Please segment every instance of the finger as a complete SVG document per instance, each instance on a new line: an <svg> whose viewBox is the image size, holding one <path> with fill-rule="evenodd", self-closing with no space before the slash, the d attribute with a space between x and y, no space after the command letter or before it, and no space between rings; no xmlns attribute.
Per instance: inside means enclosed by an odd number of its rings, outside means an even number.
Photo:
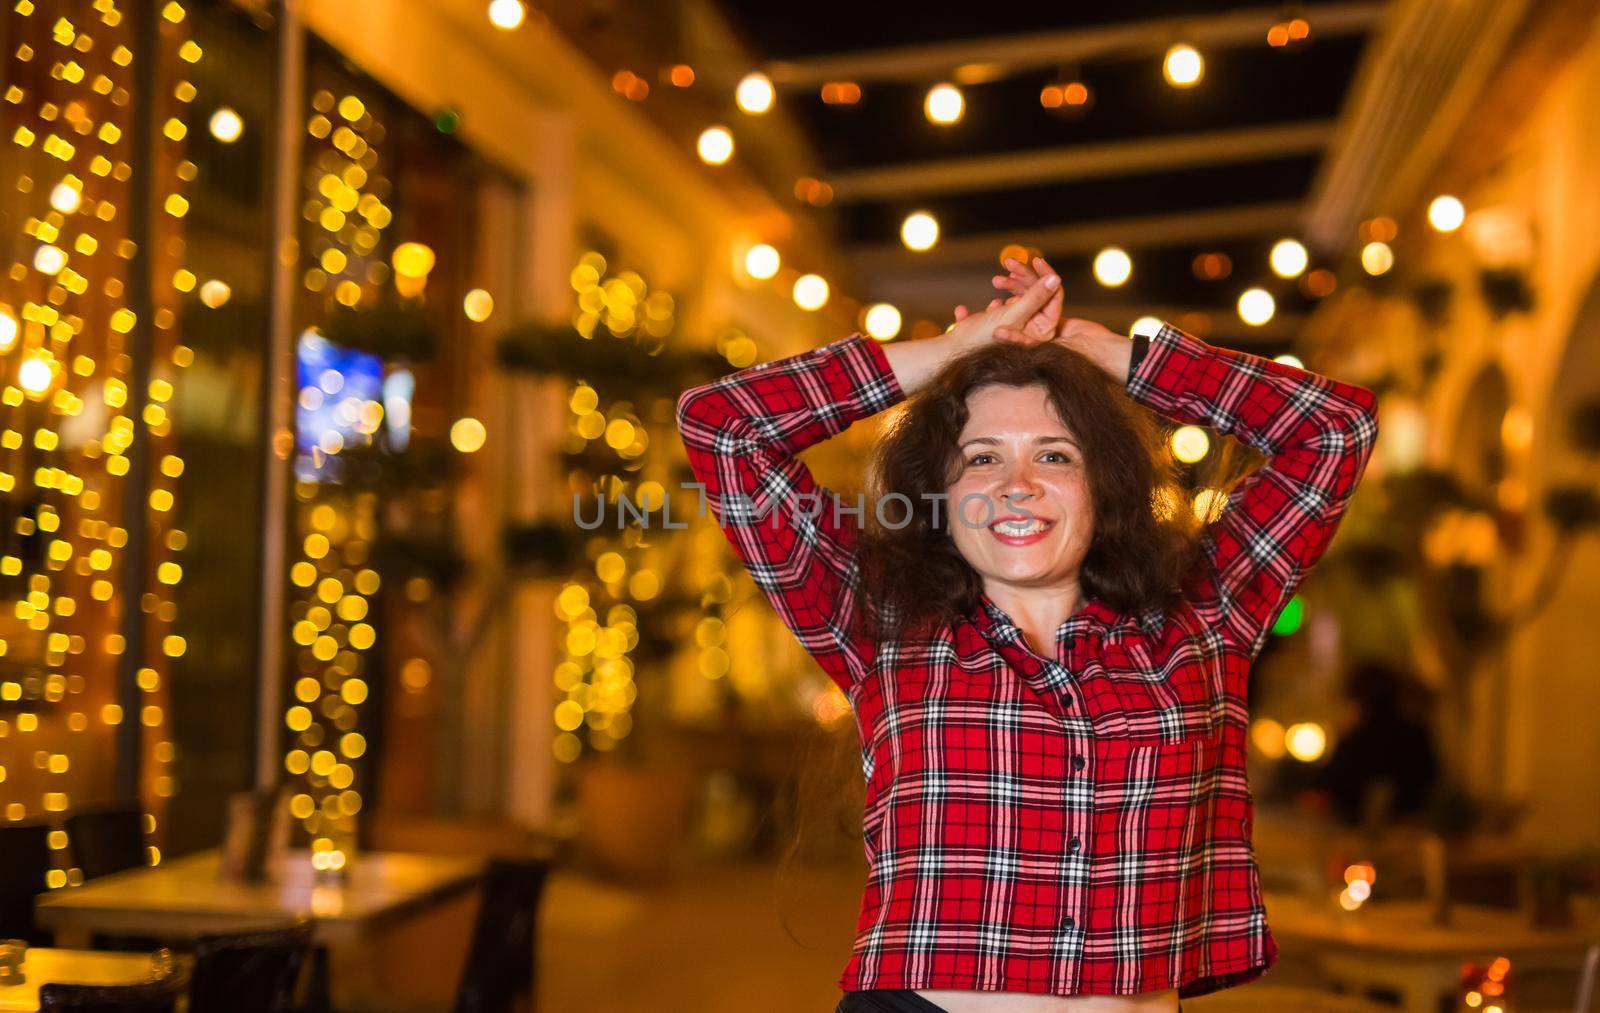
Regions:
<svg viewBox="0 0 1600 1013"><path fill-rule="evenodd" d="M1012 261L1010 272L1011 278L1024 284L1031 284L1041 276L1029 266L1017 261Z"/></svg>
<svg viewBox="0 0 1600 1013"><path fill-rule="evenodd" d="M1064 301L1064 290L1058 288L1042 310L1028 322L1028 331L1039 338L1046 338L1053 336L1059 323Z"/></svg>
<svg viewBox="0 0 1600 1013"><path fill-rule="evenodd" d="M997 297L989 303L987 310L988 312L992 312L1003 307L1009 301L998 297Z"/></svg>
<svg viewBox="0 0 1600 1013"><path fill-rule="evenodd" d="M1007 324L1016 325L1027 321L1046 304L1060 287L1060 277L1053 274L1045 277L1031 286L1007 306L1003 320Z"/></svg>
<svg viewBox="0 0 1600 1013"><path fill-rule="evenodd" d="M993 280L995 287L1008 291L1016 295L1020 295L1026 290L1028 283L1016 278L1008 276L996 276Z"/></svg>
<svg viewBox="0 0 1600 1013"><path fill-rule="evenodd" d="M955 319L958 321L965 319L969 315L968 311L964 305L959 305L955 307L954 314Z"/></svg>

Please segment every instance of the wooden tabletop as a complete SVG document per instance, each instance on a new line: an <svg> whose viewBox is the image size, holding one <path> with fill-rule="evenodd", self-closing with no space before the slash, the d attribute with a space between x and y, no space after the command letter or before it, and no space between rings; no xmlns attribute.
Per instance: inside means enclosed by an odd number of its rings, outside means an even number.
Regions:
<svg viewBox="0 0 1600 1013"><path fill-rule="evenodd" d="M1265 896L1268 926L1281 944L1314 947L1323 952L1339 949L1422 959L1489 960L1498 957L1535 956L1554 957L1583 952L1592 942L1600 941L1600 928L1532 928L1519 912L1473 905L1453 905L1449 925L1434 925L1425 902L1405 900L1370 901L1351 913L1343 910L1331 900L1316 904L1302 897L1268 891Z"/></svg>
<svg viewBox="0 0 1600 1013"><path fill-rule="evenodd" d="M30 947L25 954L23 969L26 979L24 983L12 985L0 985L0 1011L37 1011L39 1007L39 988L46 983L62 983L104 985L122 985L133 984L149 979L155 968L151 953L112 952Z"/></svg>
<svg viewBox="0 0 1600 1013"><path fill-rule="evenodd" d="M307 851L291 851L272 864L267 882L249 883L219 877L220 852L209 850L42 894L36 904L37 922L58 932L57 940L82 940L93 932L174 939L284 925L303 917L315 921L317 942L338 945L354 941L375 926L474 886L486 867L481 857L372 851L355 855L343 884L317 882Z"/></svg>

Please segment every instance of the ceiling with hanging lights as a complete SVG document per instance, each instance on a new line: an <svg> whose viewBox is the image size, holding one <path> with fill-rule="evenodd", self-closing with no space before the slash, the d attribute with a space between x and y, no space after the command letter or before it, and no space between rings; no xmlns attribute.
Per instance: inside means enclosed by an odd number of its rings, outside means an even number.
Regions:
<svg viewBox="0 0 1600 1013"><path fill-rule="evenodd" d="M1125 329L1144 316L1171 319L1204 336L1265 351L1284 349L1309 310L1338 285L1330 258L1348 251L1317 249L1304 238L1305 223L1364 52L1386 12L1383 2L1242 4L1203 0L1006 6L809 2L802 7L753 0L681 5L720 15L722 35L667 5L592 4L562 25L598 60L627 64L618 92L687 130L708 169L744 172L840 249L849 277L839 281L864 303L887 302L924 327L948 322L953 305L987 300L1002 251L1042 251L1064 275L1069 311Z"/></svg>

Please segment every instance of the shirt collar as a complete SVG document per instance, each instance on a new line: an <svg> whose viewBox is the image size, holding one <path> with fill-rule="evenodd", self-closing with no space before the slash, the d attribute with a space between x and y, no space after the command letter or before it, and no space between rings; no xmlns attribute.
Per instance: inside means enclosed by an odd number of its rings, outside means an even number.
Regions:
<svg viewBox="0 0 1600 1013"><path fill-rule="evenodd" d="M1149 635L1159 631L1164 621L1162 608L1151 606L1131 615L1117 610L1096 596L1090 595L1081 609L1057 628L1057 645L1068 643L1093 628L1108 632L1139 627ZM1009 615L985 593L979 591L979 606L975 611L976 625L989 640L996 643L1011 643L1022 641L1022 632Z"/></svg>

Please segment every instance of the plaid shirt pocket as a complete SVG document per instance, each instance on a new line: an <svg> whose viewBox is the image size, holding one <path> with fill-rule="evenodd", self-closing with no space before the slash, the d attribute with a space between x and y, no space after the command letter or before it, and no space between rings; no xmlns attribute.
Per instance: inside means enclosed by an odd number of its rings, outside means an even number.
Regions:
<svg viewBox="0 0 1600 1013"><path fill-rule="evenodd" d="M1209 740L1217 734L1219 724L1213 685L1203 653L1179 650L1164 664L1154 664L1148 646L1132 638L1108 651L1103 659L1091 659L1085 668L1085 680L1101 680L1103 688L1089 698L1098 701L1099 713L1092 716L1097 734L1142 745L1182 743L1201 738Z"/></svg>

